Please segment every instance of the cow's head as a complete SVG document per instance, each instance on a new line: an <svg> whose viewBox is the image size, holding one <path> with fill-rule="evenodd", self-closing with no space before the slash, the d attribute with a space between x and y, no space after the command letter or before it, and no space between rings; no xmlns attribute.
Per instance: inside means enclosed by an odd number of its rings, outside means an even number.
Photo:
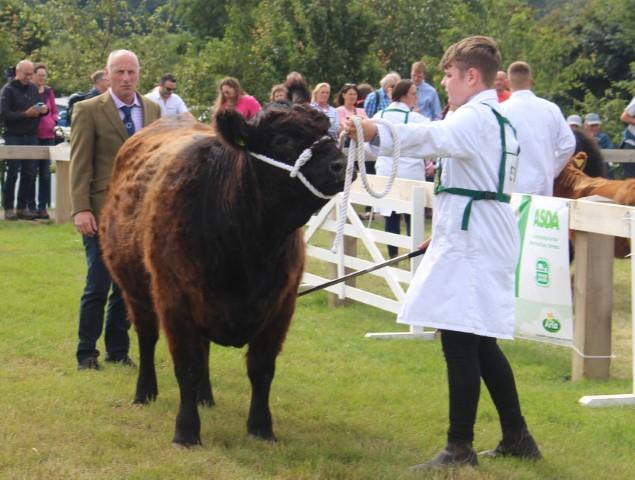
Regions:
<svg viewBox="0 0 635 480"><path fill-rule="evenodd" d="M345 176L346 163L342 154L333 140L316 141L328 135L329 121L325 115L309 107L297 105L292 106L276 105L261 112L253 123L246 121L239 113L229 110L222 112L216 116L216 130L225 144L237 149L243 149L266 156L292 167L302 152L313 145L311 159L299 170L317 190L326 195L332 195L342 190ZM292 197L309 193L297 178L290 178L288 172L266 164L252 157L251 161L262 163L258 167L268 178L271 174L276 180L276 188Z"/></svg>

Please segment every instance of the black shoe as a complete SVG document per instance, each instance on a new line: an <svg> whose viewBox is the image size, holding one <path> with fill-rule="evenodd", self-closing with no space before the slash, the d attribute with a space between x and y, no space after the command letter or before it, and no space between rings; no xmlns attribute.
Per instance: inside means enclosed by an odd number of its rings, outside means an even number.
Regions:
<svg viewBox="0 0 635 480"><path fill-rule="evenodd" d="M18 220L18 217L14 209L5 209L4 215L4 219L8 221L14 221Z"/></svg>
<svg viewBox="0 0 635 480"><path fill-rule="evenodd" d="M18 209L17 212L17 217L18 219L27 220L34 220L38 218L38 214L35 212L31 211L27 209Z"/></svg>
<svg viewBox="0 0 635 480"><path fill-rule="evenodd" d="M96 357L90 356L78 361L78 370L100 370L100 367Z"/></svg>
<svg viewBox="0 0 635 480"><path fill-rule="evenodd" d="M121 358L113 358L109 356L105 357L105 362L109 363L120 364L124 366L135 368L136 368L136 365L130 357L126 355L125 357Z"/></svg>
<svg viewBox="0 0 635 480"><path fill-rule="evenodd" d="M479 453L480 456L493 458L509 456L537 460L543 458L534 439L527 429L523 428L520 432L508 434L504 434L503 438L495 449L484 451Z"/></svg>
<svg viewBox="0 0 635 480"><path fill-rule="evenodd" d="M410 467L411 471L429 470L433 469L466 466L477 466L478 462L476 452L474 451L471 443L450 443L431 460L425 463Z"/></svg>
<svg viewBox="0 0 635 480"><path fill-rule="evenodd" d="M37 217L38 219L49 220L50 218L50 217L46 209L39 209L37 212Z"/></svg>

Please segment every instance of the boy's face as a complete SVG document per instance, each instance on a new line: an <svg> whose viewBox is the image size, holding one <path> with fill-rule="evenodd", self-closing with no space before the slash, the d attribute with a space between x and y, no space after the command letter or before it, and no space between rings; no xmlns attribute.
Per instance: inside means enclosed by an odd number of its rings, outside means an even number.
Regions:
<svg viewBox="0 0 635 480"><path fill-rule="evenodd" d="M465 71L460 70L455 66L451 65L444 69L444 76L441 83L448 95L448 102L451 110L454 110L466 103L471 96L481 90L478 86L480 82L480 76L475 68L470 68Z"/></svg>

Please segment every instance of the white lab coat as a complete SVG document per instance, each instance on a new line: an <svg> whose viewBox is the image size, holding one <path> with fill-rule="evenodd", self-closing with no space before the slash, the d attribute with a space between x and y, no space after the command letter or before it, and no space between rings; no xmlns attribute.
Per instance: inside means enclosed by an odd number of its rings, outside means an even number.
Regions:
<svg viewBox="0 0 635 480"><path fill-rule="evenodd" d="M519 163L516 184L516 191L520 193L535 194L549 196L553 196L553 182L564 167L575 150L575 137L557 105L537 96L530 90L519 90L513 92L508 100L500 105L500 110L509 120L516 130L520 149Z"/></svg>
<svg viewBox="0 0 635 480"><path fill-rule="evenodd" d="M409 107L405 104L400 102L393 102L387 108L376 113L372 118L385 120L394 124L429 123L430 120L417 112L411 112ZM415 180L425 181L425 162L423 158L418 157L400 156L397 177ZM379 156L376 161L376 171L378 175L386 176L390 176L393 164L393 158L389 156ZM393 209L382 207L376 209L381 215L388 216L392 213ZM407 123L405 112L408 112ZM404 213L400 211L395 213Z"/></svg>
<svg viewBox="0 0 635 480"><path fill-rule="evenodd" d="M519 250L518 228L510 205L494 200L474 200L467 231L461 230L461 222L469 197L440 192L437 197L432 241L411 283L397 320L401 323L458 331L499 338L513 338L514 314L514 276ZM501 153L500 129L493 112L480 102L485 102L494 108L499 109L495 89L479 92L444 120L426 124L396 125L403 154L414 157L444 156L441 183L447 187L459 187L485 191L497 191ZM379 126L380 153L389 152L393 146L387 127ZM517 144L509 127L507 127L507 151L515 151Z"/></svg>

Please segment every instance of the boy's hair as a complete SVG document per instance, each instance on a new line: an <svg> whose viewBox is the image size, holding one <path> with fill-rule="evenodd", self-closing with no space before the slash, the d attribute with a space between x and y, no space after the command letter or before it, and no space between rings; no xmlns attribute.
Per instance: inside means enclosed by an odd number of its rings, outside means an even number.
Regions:
<svg viewBox="0 0 635 480"><path fill-rule="evenodd" d="M473 36L464 39L450 46L446 51L440 62L441 68L445 69L454 66L462 72L466 71L470 68L475 68L480 72L483 83L490 88L493 84L497 73L501 68L501 57L496 42L492 37L482 36Z"/></svg>
<svg viewBox="0 0 635 480"><path fill-rule="evenodd" d="M523 61L516 61L511 64L508 68L508 74L510 85L513 90L525 89L531 86L532 75L531 70L529 64Z"/></svg>

